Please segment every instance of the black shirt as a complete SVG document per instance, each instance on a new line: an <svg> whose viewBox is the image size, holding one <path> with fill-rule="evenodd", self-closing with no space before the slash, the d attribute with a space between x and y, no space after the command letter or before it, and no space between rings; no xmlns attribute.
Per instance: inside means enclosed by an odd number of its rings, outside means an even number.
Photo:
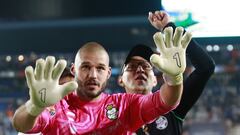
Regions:
<svg viewBox="0 0 240 135"><path fill-rule="evenodd" d="M158 118L153 122L144 126L135 132L139 135L181 135L183 126L183 121L186 115L190 110L196 102L200 96L207 82L211 76L214 72L215 65L213 60L198 44L194 39L192 39L187 49L186 53L187 57L190 61L191 62L195 69L184 81L183 87L183 93L179 106L175 109L168 113ZM176 26L172 23L170 23L166 26L172 26L175 30Z"/></svg>

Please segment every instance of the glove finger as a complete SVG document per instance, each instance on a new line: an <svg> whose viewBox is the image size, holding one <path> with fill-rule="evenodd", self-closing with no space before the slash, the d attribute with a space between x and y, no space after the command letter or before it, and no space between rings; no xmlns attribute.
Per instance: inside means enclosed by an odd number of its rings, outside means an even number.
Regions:
<svg viewBox="0 0 240 135"><path fill-rule="evenodd" d="M152 56L151 54L150 61L158 70L162 71L162 66L160 60L161 62L160 58L161 59L159 55L155 54L153 54Z"/></svg>
<svg viewBox="0 0 240 135"><path fill-rule="evenodd" d="M171 48L173 43L172 40L173 32L173 28L172 27L168 27L164 29L165 39L166 48Z"/></svg>
<svg viewBox="0 0 240 135"><path fill-rule="evenodd" d="M175 30L173 38L173 46L178 47L181 43L183 31L183 28L181 27L177 27Z"/></svg>
<svg viewBox="0 0 240 135"><path fill-rule="evenodd" d="M29 66L25 68L25 73L27 84L30 89L30 91L33 87L34 79L33 67L31 66Z"/></svg>
<svg viewBox="0 0 240 135"><path fill-rule="evenodd" d="M55 57L51 56L48 56L46 59L45 67L44 72L44 78L48 80L48 78L49 80L51 76L52 78L53 65L54 67L55 61Z"/></svg>
<svg viewBox="0 0 240 135"><path fill-rule="evenodd" d="M155 33L153 37L155 44L159 50L160 52L160 53L164 52L165 48L165 44L163 38L163 36L161 32L156 32L158 33Z"/></svg>
<svg viewBox="0 0 240 135"><path fill-rule="evenodd" d="M39 59L36 61L35 72L34 70L35 74L35 79L38 80L42 80L43 78L44 72L45 60L41 59Z"/></svg>
<svg viewBox="0 0 240 135"><path fill-rule="evenodd" d="M58 60L56 65L55 66L53 70L52 77L53 80L59 80L60 77L67 64L66 60Z"/></svg>
<svg viewBox="0 0 240 135"><path fill-rule="evenodd" d="M72 92L76 89L77 89L78 85L76 81L70 81L72 82L63 83L65 84L61 85L62 86L60 90L60 95L61 93L62 98L68 94Z"/></svg>
<svg viewBox="0 0 240 135"><path fill-rule="evenodd" d="M185 32L184 36L183 37L182 43L181 43L183 48L187 48L187 47L189 44L192 38L192 34L189 32Z"/></svg>

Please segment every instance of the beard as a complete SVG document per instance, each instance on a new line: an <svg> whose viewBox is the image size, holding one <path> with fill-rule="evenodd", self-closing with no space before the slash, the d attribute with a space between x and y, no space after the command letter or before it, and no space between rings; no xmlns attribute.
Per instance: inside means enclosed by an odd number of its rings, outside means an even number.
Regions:
<svg viewBox="0 0 240 135"><path fill-rule="evenodd" d="M101 88L100 89L92 90L87 88L87 83L85 82L83 82L77 79L78 86L77 91L77 92L79 96L89 100L96 98L105 90L107 83L107 79L101 86L101 84L97 82L97 86Z"/></svg>

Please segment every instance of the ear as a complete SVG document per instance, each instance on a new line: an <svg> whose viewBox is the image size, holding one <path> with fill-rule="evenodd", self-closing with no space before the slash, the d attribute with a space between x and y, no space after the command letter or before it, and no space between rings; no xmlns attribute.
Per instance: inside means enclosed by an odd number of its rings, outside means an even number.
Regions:
<svg viewBox="0 0 240 135"><path fill-rule="evenodd" d="M119 75L118 78L118 85L122 87L124 87L124 84L122 79L122 75Z"/></svg>
<svg viewBox="0 0 240 135"><path fill-rule="evenodd" d="M108 74L107 78L109 79L111 76L111 70L112 72L111 67L109 67Z"/></svg>
<svg viewBox="0 0 240 135"><path fill-rule="evenodd" d="M75 66L73 62L71 65L70 71L73 76L75 76L76 71L75 70Z"/></svg>

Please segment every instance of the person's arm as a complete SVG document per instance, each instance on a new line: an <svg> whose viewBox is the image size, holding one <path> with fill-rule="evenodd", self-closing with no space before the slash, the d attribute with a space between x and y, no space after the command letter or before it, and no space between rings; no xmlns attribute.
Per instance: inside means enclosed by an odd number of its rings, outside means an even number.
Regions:
<svg viewBox="0 0 240 135"><path fill-rule="evenodd" d="M161 88L161 94L163 97L165 102L166 99L167 104L172 105L174 104L172 103L176 103L180 101L181 96L178 96L182 94L182 91L178 89L182 89L182 85L177 85L173 86L165 84L163 84ZM148 19L152 26L161 31L165 28L170 21L170 17L169 16L166 12L156 11L154 13L150 12L149 13ZM176 41L176 36L173 39L173 42L168 41L166 42L171 42L166 44L168 44L172 43L173 44L176 44L176 42L174 43L174 39ZM172 34L166 33L166 35L172 37L174 35ZM166 82L167 77L168 78L168 76L166 76L166 74L164 74L164 76L163 76ZM172 30L175 30L176 26L175 28ZM174 34L177 35L176 33ZM162 48L157 48L160 49ZM172 57L174 57L173 55ZM175 58L177 58L176 56ZM179 98L176 98L177 97ZM176 99L178 100L175 100Z"/></svg>
<svg viewBox="0 0 240 135"><path fill-rule="evenodd" d="M214 61L211 56L208 55L203 49L195 40L196 39L192 39L190 42L186 52L187 57L190 61L194 67L195 69L187 78L184 82L183 86L184 86L182 97L179 106L174 110L173 111L177 117L181 120L183 120L187 114L199 98L201 95L204 89L207 82L213 73L214 73L215 65ZM172 22L168 22L163 28L163 30L168 27L173 27L171 28L176 29L176 25ZM185 29L184 32L186 32Z"/></svg>
<svg viewBox="0 0 240 135"><path fill-rule="evenodd" d="M176 107L180 101L182 94L183 89L183 85L181 84L173 86L167 84L163 84L160 89L161 97L166 105L170 107Z"/></svg>
<svg viewBox="0 0 240 135"><path fill-rule="evenodd" d="M19 107L16 111L13 118L13 126L17 131L26 132L33 128L34 124L36 120L37 116L33 116L29 114L26 110L26 109L25 105L23 105Z"/></svg>
<svg viewBox="0 0 240 135"><path fill-rule="evenodd" d="M160 53L161 54L153 54L150 58L151 63L159 70L163 72L163 76L165 83L161 88L160 92L162 100L164 101L166 105L171 106L178 104L181 98L182 92L183 75L182 75L185 70L186 66L186 49L191 39L191 35L189 32L185 32L185 34L183 34L183 28L181 27L176 28L175 32L173 34L173 30L170 26L163 31L163 33L157 32L154 36L154 41Z"/></svg>
<svg viewBox="0 0 240 135"><path fill-rule="evenodd" d="M13 125L16 129L16 130L20 132L24 132L28 131L34 127L37 117L43 112L46 107L56 104L59 101L66 95L77 88L77 83L73 81L66 83L63 85L59 85L59 79L61 74L66 66L66 61L64 60L59 60L55 66L55 58L50 56L45 59L47 60L39 59L36 61L35 72L31 66L29 66L25 69L25 73L28 87L29 87L29 91L30 99L23 105L18 108L15 113L13 119Z"/></svg>
<svg viewBox="0 0 240 135"><path fill-rule="evenodd" d="M187 56L194 67L195 69L187 78L184 82L184 88L182 98L179 105L174 111L176 115L183 119L184 119L187 113L192 107L196 102L202 93L207 82L211 76L214 72L215 66L214 60L200 47L194 39L190 42L190 43L187 49Z"/></svg>
<svg viewBox="0 0 240 135"><path fill-rule="evenodd" d="M184 118L187 113L192 107L194 105L201 94L206 84L210 77L214 72L215 65L213 60L198 44L194 39L192 39L188 46L187 51L186 53L188 58L189 58L195 69L184 82L184 86L183 93L179 106L174 110L175 114L182 119ZM157 29L161 31L168 27L172 27L175 31L176 27L173 22L170 22L170 18L168 14L166 12L162 11L156 11L153 13L149 12L149 16L148 18L151 24ZM185 29L184 32L186 32Z"/></svg>
<svg viewBox="0 0 240 135"><path fill-rule="evenodd" d="M173 111L177 117L181 119L182 120L184 119L186 115L190 110L199 98L203 91L205 87L207 82L213 73L214 73L215 65L214 61L211 56L208 55L203 49L195 40L196 39L192 39L190 42L186 52L186 55L194 67L195 69L186 79L184 82L183 86L184 86L182 97L179 106L174 110ZM171 22L169 22L163 29L168 28L166 27L171 27L174 29L176 28L175 24ZM185 29L184 32L186 32Z"/></svg>

